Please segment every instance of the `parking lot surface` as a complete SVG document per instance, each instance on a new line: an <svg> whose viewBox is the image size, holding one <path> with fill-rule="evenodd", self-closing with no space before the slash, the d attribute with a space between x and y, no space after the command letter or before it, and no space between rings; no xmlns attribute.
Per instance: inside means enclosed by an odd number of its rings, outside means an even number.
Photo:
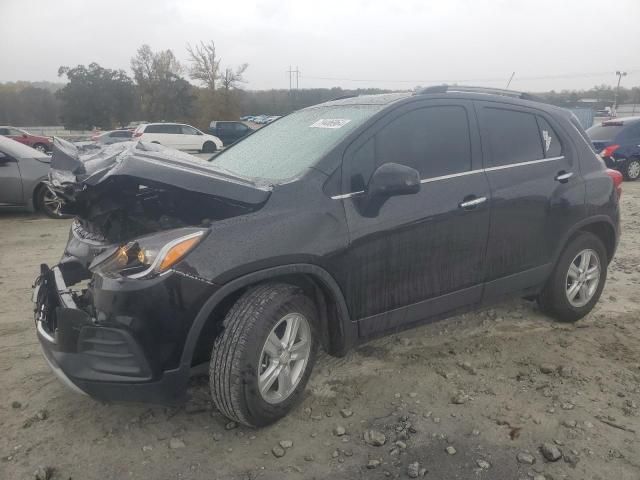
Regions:
<svg viewBox="0 0 640 480"><path fill-rule="evenodd" d="M32 319L31 284L41 263L56 263L65 245L70 222L25 214L0 214L0 299L0 479L154 479L407 478L417 476L434 479L639 479L640 469L640 182L623 184L623 235L600 302L591 314L575 325L555 323L537 311L536 304L523 300L460 316L368 343L341 359L320 357L302 404L287 418L263 430L252 430L230 423L211 407L206 377L193 377L188 404L178 407L105 404L71 392L54 377L40 353Z"/></svg>

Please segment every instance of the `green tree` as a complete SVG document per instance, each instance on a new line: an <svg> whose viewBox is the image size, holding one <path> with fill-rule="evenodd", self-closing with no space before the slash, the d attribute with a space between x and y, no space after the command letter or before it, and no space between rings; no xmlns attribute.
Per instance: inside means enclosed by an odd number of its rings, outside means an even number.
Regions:
<svg viewBox="0 0 640 480"><path fill-rule="evenodd" d="M63 66L59 68L58 75L67 77L68 81L67 85L55 94L62 102L62 112L61 116L65 127L86 129L97 127L108 129L118 125L124 125L131 121L135 112L135 88L132 81L123 70L115 70L104 68L96 63L92 63L87 66L82 65L72 68Z"/></svg>
<svg viewBox="0 0 640 480"><path fill-rule="evenodd" d="M136 56L131 59L131 66L137 86L140 102L141 112L145 120L150 121L170 120L175 121L188 120L191 114L194 95L192 87L182 76L183 69L171 50L153 52L148 45L143 45L138 50Z"/></svg>

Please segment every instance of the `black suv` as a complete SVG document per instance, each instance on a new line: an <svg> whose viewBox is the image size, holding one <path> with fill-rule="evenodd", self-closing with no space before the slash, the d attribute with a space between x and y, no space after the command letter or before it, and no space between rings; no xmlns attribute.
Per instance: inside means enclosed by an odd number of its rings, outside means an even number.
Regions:
<svg viewBox="0 0 640 480"><path fill-rule="evenodd" d="M603 158L607 166L623 173L626 179L632 181L640 179L640 117L627 117L605 121L588 129L587 133L593 143L594 148Z"/></svg>
<svg viewBox="0 0 640 480"><path fill-rule="evenodd" d="M219 138L223 143L226 146L230 145L254 131L244 123L239 121L212 121L208 130L209 133Z"/></svg>
<svg viewBox="0 0 640 480"><path fill-rule="evenodd" d="M52 160L51 184L66 199L66 212L76 215L62 259L52 269L43 264L34 292L38 336L50 366L69 386L99 399L174 402L184 397L191 368L208 361L212 399L223 414L246 425L263 426L285 415L302 396L319 348L337 356L369 338L493 303L506 297L536 298L542 310L560 321L576 321L591 310L601 294L619 236L620 173L607 170L572 113L511 92L439 87L418 92L345 98L297 111L258 131L223 152L211 163L197 161L152 144L115 144L97 153L81 154L71 145L58 140Z"/></svg>

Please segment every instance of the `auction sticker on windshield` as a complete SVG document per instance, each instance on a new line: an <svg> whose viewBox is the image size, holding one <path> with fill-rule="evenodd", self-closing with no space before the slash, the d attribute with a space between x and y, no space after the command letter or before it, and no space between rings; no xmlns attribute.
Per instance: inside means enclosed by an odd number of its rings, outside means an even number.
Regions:
<svg viewBox="0 0 640 480"><path fill-rule="evenodd" d="M320 128L337 129L342 127L351 121L350 119L320 119L310 125L310 128Z"/></svg>

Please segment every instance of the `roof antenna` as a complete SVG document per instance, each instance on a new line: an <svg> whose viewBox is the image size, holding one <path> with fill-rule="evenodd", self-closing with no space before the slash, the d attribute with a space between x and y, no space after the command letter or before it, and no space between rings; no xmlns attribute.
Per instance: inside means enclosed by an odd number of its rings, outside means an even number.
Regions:
<svg viewBox="0 0 640 480"><path fill-rule="evenodd" d="M514 71L509 79L505 88L508 89L513 78L514 78L515 72L516 71Z"/></svg>

